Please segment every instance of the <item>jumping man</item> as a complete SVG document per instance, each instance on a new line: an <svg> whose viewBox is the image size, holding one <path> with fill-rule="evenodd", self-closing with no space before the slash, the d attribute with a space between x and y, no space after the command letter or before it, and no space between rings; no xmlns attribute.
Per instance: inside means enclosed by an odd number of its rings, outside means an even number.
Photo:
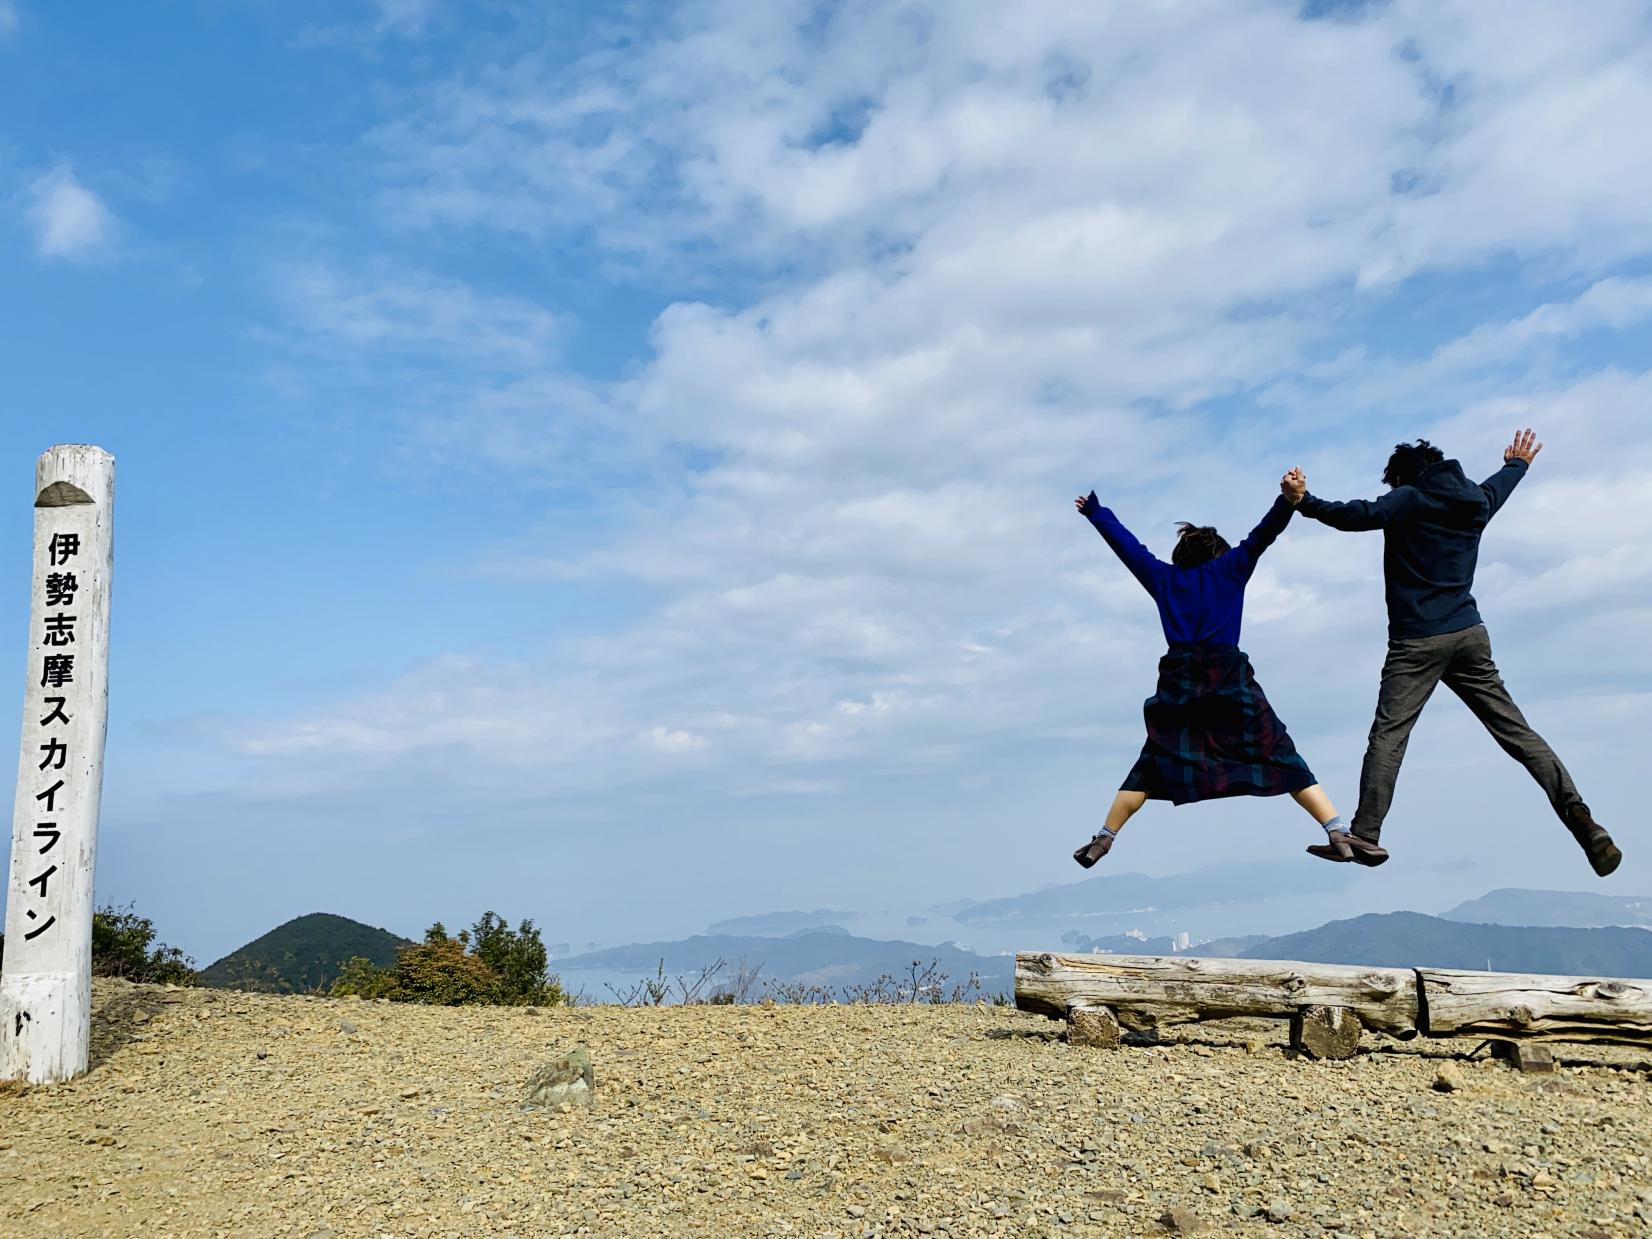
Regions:
<svg viewBox="0 0 1652 1239"><path fill-rule="evenodd" d="M1389 642L1375 715L1362 768L1359 805L1350 832L1330 832L1327 843L1307 849L1324 859L1376 866L1389 857L1378 841L1412 729L1436 685L1442 681L1457 694L1509 755L1527 768L1600 877L1611 874L1622 858L1608 832L1595 822L1561 761L1527 722L1505 688L1471 590L1482 532L1526 473L1542 447L1529 428L1518 433L1504 453L1504 466L1480 485L1468 481L1459 465L1426 440L1396 446L1382 478L1390 492L1375 501L1330 502L1307 492L1305 476L1296 468L1282 478L1283 496L1306 515L1342 531L1383 530Z"/></svg>

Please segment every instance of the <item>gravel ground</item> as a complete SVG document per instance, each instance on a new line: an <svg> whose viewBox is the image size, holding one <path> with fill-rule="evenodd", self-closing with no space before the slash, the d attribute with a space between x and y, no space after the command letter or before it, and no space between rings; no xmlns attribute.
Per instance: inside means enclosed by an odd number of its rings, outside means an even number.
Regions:
<svg viewBox="0 0 1652 1239"><path fill-rule="evenodd" d="M97 983L92 1072L69 1085L0 1092L0 1234L7 1236L708 1236L1073 1236L1162 1234L1623 1236L1652 1234L1652 1067L1645 1052L1563 1046L1556 1075L1522 1075L1500 1064L1458 1061L1461 1088L1436 1091L1439 1068L1472 1045L1380 1041L1345 1064L1291 1060L1278 1025L1213 1025L1175 1030L1161 1043L1107 1051L1067 1047L1055 1022L996 1008L778 1007L446 1009ZM593 1109L560 1114L518 1107L532 1069L578 1044L589 1048L598 1078Z"/></svg>

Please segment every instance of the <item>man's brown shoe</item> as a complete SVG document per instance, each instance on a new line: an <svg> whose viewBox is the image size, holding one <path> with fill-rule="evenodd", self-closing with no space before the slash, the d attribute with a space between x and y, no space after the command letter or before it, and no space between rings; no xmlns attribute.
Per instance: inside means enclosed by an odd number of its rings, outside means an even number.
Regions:
<svg viewBox="0 0 1652 1239"><path fill-rule="evenodd" d="M1073 854L1074 860L1087 870L1108 853L1116 836L1098 832L1090 842L1076 850Z"/></svg>
<svg viewBox="0 0 1652 1239"><path fill-rule="evenodd" d="M1388 859L1389 853L1378 845L1346 831L1328 831L1326 844L1308 846L1306 850L1316 857L1340 863L1355 862L1371 868L1380 865Z"/></svg>
<svg viewBox="0 0 1652 1239"><path fill-rule="evenodd" d="M1614 872L1621 862L1621 852L1605 829L1595 822L1587 806L1580 803L1571 807L1564 817L1565 824L1586 855L1597 876L1605 877Z"/></svg>

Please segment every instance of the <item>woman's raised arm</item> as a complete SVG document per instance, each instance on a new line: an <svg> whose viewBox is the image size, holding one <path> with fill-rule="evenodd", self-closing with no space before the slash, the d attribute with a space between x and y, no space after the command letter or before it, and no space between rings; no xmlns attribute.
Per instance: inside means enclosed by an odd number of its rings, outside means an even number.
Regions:
<svg viewBox="0 0 1652 1239"><path fill-rule="evenodd" d="M1088 495L1075 500L1075 505L1081 514L1087 517L1121 561L1149 593L1155 593L1157 585L1170 566L1159 560L1123 525L1109 509L1100 505L1093 490Z"/></svg>

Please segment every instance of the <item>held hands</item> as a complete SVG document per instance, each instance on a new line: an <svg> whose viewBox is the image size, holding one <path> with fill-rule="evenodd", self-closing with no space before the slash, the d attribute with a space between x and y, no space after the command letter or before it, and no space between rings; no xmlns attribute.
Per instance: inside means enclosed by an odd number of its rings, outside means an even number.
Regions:
<svg viewBox="0 0 1652 1239"><path fill-rule="evenodd" d="M1299 504L1307 492L1307 484L1306 477L1302 470L1298 467L1292 469L1282 476L1280 485L1282 494L1293 506Z"/></svg>
<svg viewBox="0 0 1652 1239"><path fill-rule="evenodd" d="M1515 434L1513 442L1504 452L1503 458L1506 465L1517 459L1531 464L1542 448L1542 443L1534 443L1535 437L1534 431L1528 428Z"/></svg>

